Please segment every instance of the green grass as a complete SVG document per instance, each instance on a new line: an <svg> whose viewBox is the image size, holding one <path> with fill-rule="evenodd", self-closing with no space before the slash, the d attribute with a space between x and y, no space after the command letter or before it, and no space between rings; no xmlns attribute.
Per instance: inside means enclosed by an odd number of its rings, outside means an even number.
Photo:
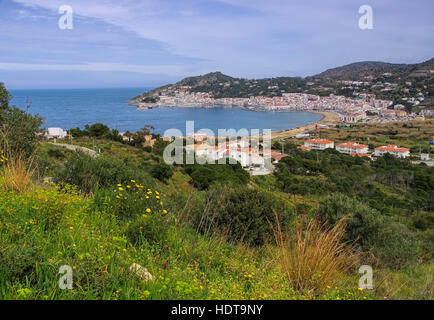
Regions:
<svg viewBox="0 0 434 320"><path fill-rule="evenodd" d="M374 270L374 276L379 285L375 291L358 291L359 274L353 269L335 283L331 283L315 294L296 291L289 282L284 271L274 259L277 249L273 244L254 248L239 244L229 244L223 236L199 234L186 223L190 211L194 210L194 197L201 197L206 194L193 188L190 177L184 170L174 167L174 176L165 183L152 179L139 183L155 186L152 191L159 191L163 206L144 217L145 208L135 205L132 199L124 201L115 197L120 193L117 186L103 190L97 190L91 195L79 193L74 186L38 183L43 176L51 176L71 155L70 151L42 143L38 152L39 164L47 166L27 191L13 192L0 187L0 299L38 299L47 300L70 299L281 299L330 299L334 300L355 299L433 299L432 282L433 266L427 263L408 266L401 270ZM275 195L292 203L299 214L308 213L317 207L322 196L312 194L304 196L287 194L278 190L276 177L272 175L264 177L253 177L249 187L271 191ZM158 156L136 148L119 143L101 140L96 143L103 151L103 156L118 159L128 159L146 172L149 165L159 160ZM74 290L60 290L58 284L60 276L57 270L64 265L71 265L74 273ZM142 265L154 276L152 281L145 282L127 271L133 262ZM74 144L91 147L92 141L74 140ZM381 189L386 193L401 198L397 190ZM121 216L120 211L129 209L133 216L126 218ZM163 214L163 208L169 213Z"/></svg>
<svg viewBox="0 0 434 320"><path fill-rule="evenodd" d="M199 235L189 228L174 224L171 218L166 219L167 235L162 243L151 243L145 240L135 245L128 239L126 231L134 220L123 221L106 202L110 200L103 197L87 198L77 194L72 187L61 188L51 185L38 186L24 193L0 191L0 299L299 299L314 298L321 299L372 298L372 294L366 294L357 290L356 278L338 290L325 288L325 293L315 296L306 296L292 289L277 265L273 265L269 249L265 247L253 249L240 245L230 245L221 237ZM61 265L70 265L74 271L74 290L60 290L58 286L59 275L58 270ZM126 271L132 263L137 263L147 268L154 277L154 281L144 282ZM169 212L168 217L174 214Z"/></svg>

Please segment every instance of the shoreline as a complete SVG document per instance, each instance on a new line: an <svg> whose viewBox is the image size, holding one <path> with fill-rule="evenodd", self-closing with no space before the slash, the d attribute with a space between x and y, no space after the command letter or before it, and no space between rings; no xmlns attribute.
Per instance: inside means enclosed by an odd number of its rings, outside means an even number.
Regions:
<svg viewBox="0 0 434 320"><path fill-rule="evenodd" d="M323 115L321 119L315 122L311 122L304 125L289 129L286 129L278 131L272 131L271 135L271 139L278 139L289 138L293 137L298 134L311 132L315 129L315 125L326 124L326 123L331 124L339 122L339 114L333 111L299 110L278 110L252 109L241 106L219 106L209 106L205 109L218 108L218 107L225 108L239 108L246 111L257 112L283 112L306 113L318 114ZM203 107L192 105L178 105L176 106L154 106L151 108L196 108L200 109ZM137 110L147 110L140 107L136 105Z"/></svg>
<svg viewBox="0 0 434 320"><path fill-rule="evenodd" d="M289 138L294 136L298 134L312 132L315 128L315 124L337 123L339 119L339 115L335 112L329 111L307 111L305 112L320 114L323 116L318 122L308 124L294 128L277 132L272 132L272 139L276 139Z"/></svg>

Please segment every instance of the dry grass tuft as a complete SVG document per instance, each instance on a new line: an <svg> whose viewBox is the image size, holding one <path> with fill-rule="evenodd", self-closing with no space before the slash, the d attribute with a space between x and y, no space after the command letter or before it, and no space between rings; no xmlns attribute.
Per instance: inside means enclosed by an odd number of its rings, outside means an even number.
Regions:
<svg viewBox="0 0 434 320"><path fill-rule="evenodd" d="M33 165L34 155L27 159L24 158L23 153L19 150L13 150L8 146L6 137L5 137L4 133L0 132L0 154L2 155L0 169L0 188L17 192L24 192L31 186L32 178L35 172L35 169Z"/></svg>
<svg viewBox="0 0 434 320"><path fill-rule="evenodd" d="M6 163L3 167L1 171L1 187L5 189L10 190L17 192L22 192L26 191L31 184L32 180L32 177L34 173L34 169L23 160L21 156L17 156L13 157L10 157Z"/></svg>
<svg viewBox="0 0 434 320"><path fill-rule="evenodd" d="M295 229L292 233L282 232L280 224L277 220L277 227L273 229L278 249L275 253L275 259L287 276L288 280L294 289L303 294L315 294L319 293L327 287L335 285L342 277L347 272L359 262L359 255L355 253L354 247L341 241L345 231L346 223L348 216L344 218L332 228L326 224L320 223L316 217L307 221L305 216L304 218L298 218Z"/></svg>

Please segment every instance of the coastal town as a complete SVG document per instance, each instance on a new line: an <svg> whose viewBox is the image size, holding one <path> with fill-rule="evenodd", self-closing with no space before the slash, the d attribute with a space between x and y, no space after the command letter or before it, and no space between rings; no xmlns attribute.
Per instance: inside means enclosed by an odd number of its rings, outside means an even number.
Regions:
<svg viewBox="0 0 434 320"><path fill-rule="evenodd" d="M158 107L172 106L177 107L197 107L202 108L225 107L239 107L254 111L269 111L278 112L289 111L298 112L327 111L337 113L340 121L350 123L384 123L392 121L401 121L422 120L426 117L434 116L434 109L424 109L419 112L408 112L403 104L395 103L391 100L378 99L375 94L358 92L357 89L368 84L360 81L341 81L343 88L354 90L353 97L331 94L324 96L309 94L304 92L294 93L279 92L280 94L272 97L267 96L233 97L215 98L211 92L193 92L191 86L165 87L159 90L158 97L142 101L135 100L131 103L141 110ZM414 106L419 105L426 97L420 92L414 97L402 98L408 103ZM385 86L384 90L391 90L396 84L387 83L372 84L372 87ZM218 83L223 87L228 87L232 84L228 83ZM411 86L410 81L406 84Z"/></svg>

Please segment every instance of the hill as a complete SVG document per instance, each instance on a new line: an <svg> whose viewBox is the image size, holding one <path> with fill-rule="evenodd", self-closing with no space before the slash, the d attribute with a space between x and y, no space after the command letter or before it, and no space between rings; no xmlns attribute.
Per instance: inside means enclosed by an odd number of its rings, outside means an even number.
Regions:
<svg viewBox="0 0 434 320"><path fill-rule="evenodd" d="M431 101L433 76L431 70L434 70L434 58L424 62L416 64L397 64L373 61L358 62L327 70L317 75L304 78L298 77L283 77L259 79L247 79L231 77L220 72L214 72L203 75L186 78L174 84L167 85L150 91L133 98L129 101L132 105L155 104L159 102L161 97L167 97L178 98L193 93L206 93L211 98L217 99L222 98L248 98L254 96L279 97L286 93L304 93L320 95L328 95L332 94L352 97L355 89L362 93L374 94L383 99L396 101L396 103L405 103L399 100L407 88L411 94L416 94L425 90L426 102ZM353 80L365 82L363 89L357 87L353 88L343 87L341 80ZM390 92L382 89L395 81L395 92Z"/></svg>
<svg viewBox="0 0 434 320"><path fill-rule="evenodd" d="M281 96L285 92L298 92L304 90L306 85L306 81L300 77L284 77L260 79L251 79L235 78L224 74L220 72L214 72L203 75L186 78L174 84L168 85L149 91L130 100L131 104L136 105L143 103L154 103L158 101L160 96L175 96L180 94L197 93L210 93L213 98L247 98L251 96L269 96L267 97Z"/></svg>
<svg viewBox="0 0 434 320"><path fill-rule="evenodd" d="M315 78L346 79L356 80L368 76L376 77L386 73L399 73L403 76L407 76L414 75L414 73L421 73L421 71L428 71L434 67L434 59L431 59L425 62L417 64L396 64L374 61L368 61L358 62L327 70L317 75L313 76Z"/></svg>

